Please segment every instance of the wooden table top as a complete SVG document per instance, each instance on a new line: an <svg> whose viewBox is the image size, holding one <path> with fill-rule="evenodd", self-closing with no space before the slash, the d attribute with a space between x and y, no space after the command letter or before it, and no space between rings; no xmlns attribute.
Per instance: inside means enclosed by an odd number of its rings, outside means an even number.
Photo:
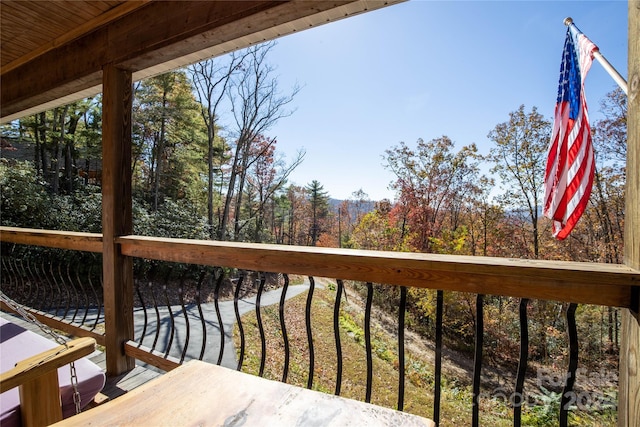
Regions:
<svg viewBox="0 0 640 427"><path fill-rule="evenodd" d="M112 401L57 423L56 426L240 426L423 426L436 427L432 421L421 417L374 405L269 380L200 361L193 360L158 378L147 383Z"/></svg>

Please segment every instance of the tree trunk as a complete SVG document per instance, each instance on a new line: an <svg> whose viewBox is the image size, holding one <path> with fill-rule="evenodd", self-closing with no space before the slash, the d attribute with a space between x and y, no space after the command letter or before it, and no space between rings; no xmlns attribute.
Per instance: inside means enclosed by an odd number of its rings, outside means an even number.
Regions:
<svg viewBox="0 0 640 427"><path fill-rule="evenodd" d="M226 196L225 201L224 207L221 219L219 224L218 237L221 240L226 240L227 235L226 228L228 224L228 220L230 211L231 203L233 199L235 187L235 183L237 174L239 155L241 151L241 143L239 140L237 145L236 150L230 174L228 188Z"/></svg>
<svg viewBox="0 0 640 427"><path fill-rule="evenodd" d="M68 139L65 144L65 169L67 185L67 190L68 194L73 194L74 173L73 169L74 161L73 157L75 134L80 116L78 115L71 115L70 118L69 125L67 133L70 137L66 139Z"/></svg>
<svg viewBox="0 0 640 427"><path fill-rule="evenodd" d="M162 115L160 133L156 148L156 165L154 187L154 211L158 211L159 199L160 183L162 175L162 168L164 145L166 126L166 117L167 95L166 89L163 90L162 107Z"/></svg>
<svg viewBox="0 0 640 427"><path fill-rule="evenodd" d="M213 219L214 215L213 210L213 195L214 173L213 163L214 157L214 147L215 133L213 119L208 124L208 154L207 156L208 170L207 205L209 236L213 240L215 237L214 224Z"/></svg>
<svg viewBox="0 0 640 427"><path fill-rule="evenodd" d="M34 135L35 139L34 160L34 165L36 176L41 176L41 146L42 144L40 140L40 130L39 132L40 121L39 120L41 115L34 115Z"/></svg>
<svg viewBox="0 0 640 427"><path fill-rule="evenodd" d="M64 140L64 119L65 113L61 113L59 108L54 109L54 118L53 123L54 125L53 132L58 132L58 126L60 126L60 138L54 138L53 155L54 168L52 176L52 188L53 194L59 194L59 185L60 163L59 152L60 142Z"/></svg>
<svg viewBox="0 0 640 427"><path fill-rule="evenodd" d="M242 164L239 176L239 181L235 206L234 219L234 232L233 241L239 241L240 227L240 219L241 211L245 181L246 181L246 172L248 159L247 158L247 151L249 150L244 150Z"/></svg>

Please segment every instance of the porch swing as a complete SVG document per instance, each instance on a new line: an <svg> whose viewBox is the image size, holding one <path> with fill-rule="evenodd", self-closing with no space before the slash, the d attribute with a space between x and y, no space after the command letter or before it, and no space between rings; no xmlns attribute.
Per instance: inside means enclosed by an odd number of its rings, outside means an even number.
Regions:
<svg viewBox="0 0 640 427"><path fill-rule="evenodd" d="M55 343L0 316L0 423L3 427L24 426L42 426L49 425L80 412L103 389L105 382L105 374L99 367L84 357L94 353L96 342L93 338L79 338L68 342L53 330L40 322L20 305L0 291L0 301L21 316L28 322L34 324L53 339Z"/></svg>

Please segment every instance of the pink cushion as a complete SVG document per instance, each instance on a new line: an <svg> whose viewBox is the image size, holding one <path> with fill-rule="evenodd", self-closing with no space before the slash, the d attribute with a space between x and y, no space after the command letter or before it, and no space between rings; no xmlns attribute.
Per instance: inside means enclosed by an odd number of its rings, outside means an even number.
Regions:
<svg viewBox="0 0 640 427"><path fill-rule="evenodd" d="M5 372L14 367L17 362L46 350L56 347L58 344L53 341L36 334L8 321L0 316L0 372ZM84 358L75 362L78 379L78 388L81 398L81 407L86 406L104 386L105 382L104 372L90 360ZM17 387L0 395L0 423L2 427L21 426L21 419L19 407L19 392ZM63 417L74 415L76 411L73 399L73 389L71 385L70 367L67 365L59 368L58 373L62 404Z"/></svg>

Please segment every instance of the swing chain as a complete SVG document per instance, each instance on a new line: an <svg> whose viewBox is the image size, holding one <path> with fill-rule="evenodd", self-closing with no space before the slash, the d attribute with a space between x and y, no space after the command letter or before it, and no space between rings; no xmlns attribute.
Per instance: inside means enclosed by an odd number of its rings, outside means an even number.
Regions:
<svg viewBox="0 0 640 427"><path fill-rule="evenodd" d="M62 336L58 334L49 327L41 322L32 314L28 311L23 308L23 306L11 300L2 292L2 301L15 311L26 320L34 324L40 328L44 332L53 338L59 345L63 345L67 348L67 343Z"/></svg>
<svg viewBox="0 0 640 427"><path fill-rule="evenodd" d="M4 292L0 291L0 299L13 310L29 322L34 324L40 328L45 333L52 337L58 344L68 348L67 342L60 334L56 333L53 329L41 322L31 313L21 305L7 297ZM73 392L73 397L76 414L81 413L81 396L78 387L78 379L74 361L69 363L70 369L70 379Z"/></svg>
<svg viewBox="0 0 640 427"><path fill-rule="evenodd" d="M70 377L71 383L73 390L73 397L75 408L75 413L78 414L82 412L81 403L81 396L79 392L78 385L78 379L76 369L74 362L70 362Z"/></svg>

